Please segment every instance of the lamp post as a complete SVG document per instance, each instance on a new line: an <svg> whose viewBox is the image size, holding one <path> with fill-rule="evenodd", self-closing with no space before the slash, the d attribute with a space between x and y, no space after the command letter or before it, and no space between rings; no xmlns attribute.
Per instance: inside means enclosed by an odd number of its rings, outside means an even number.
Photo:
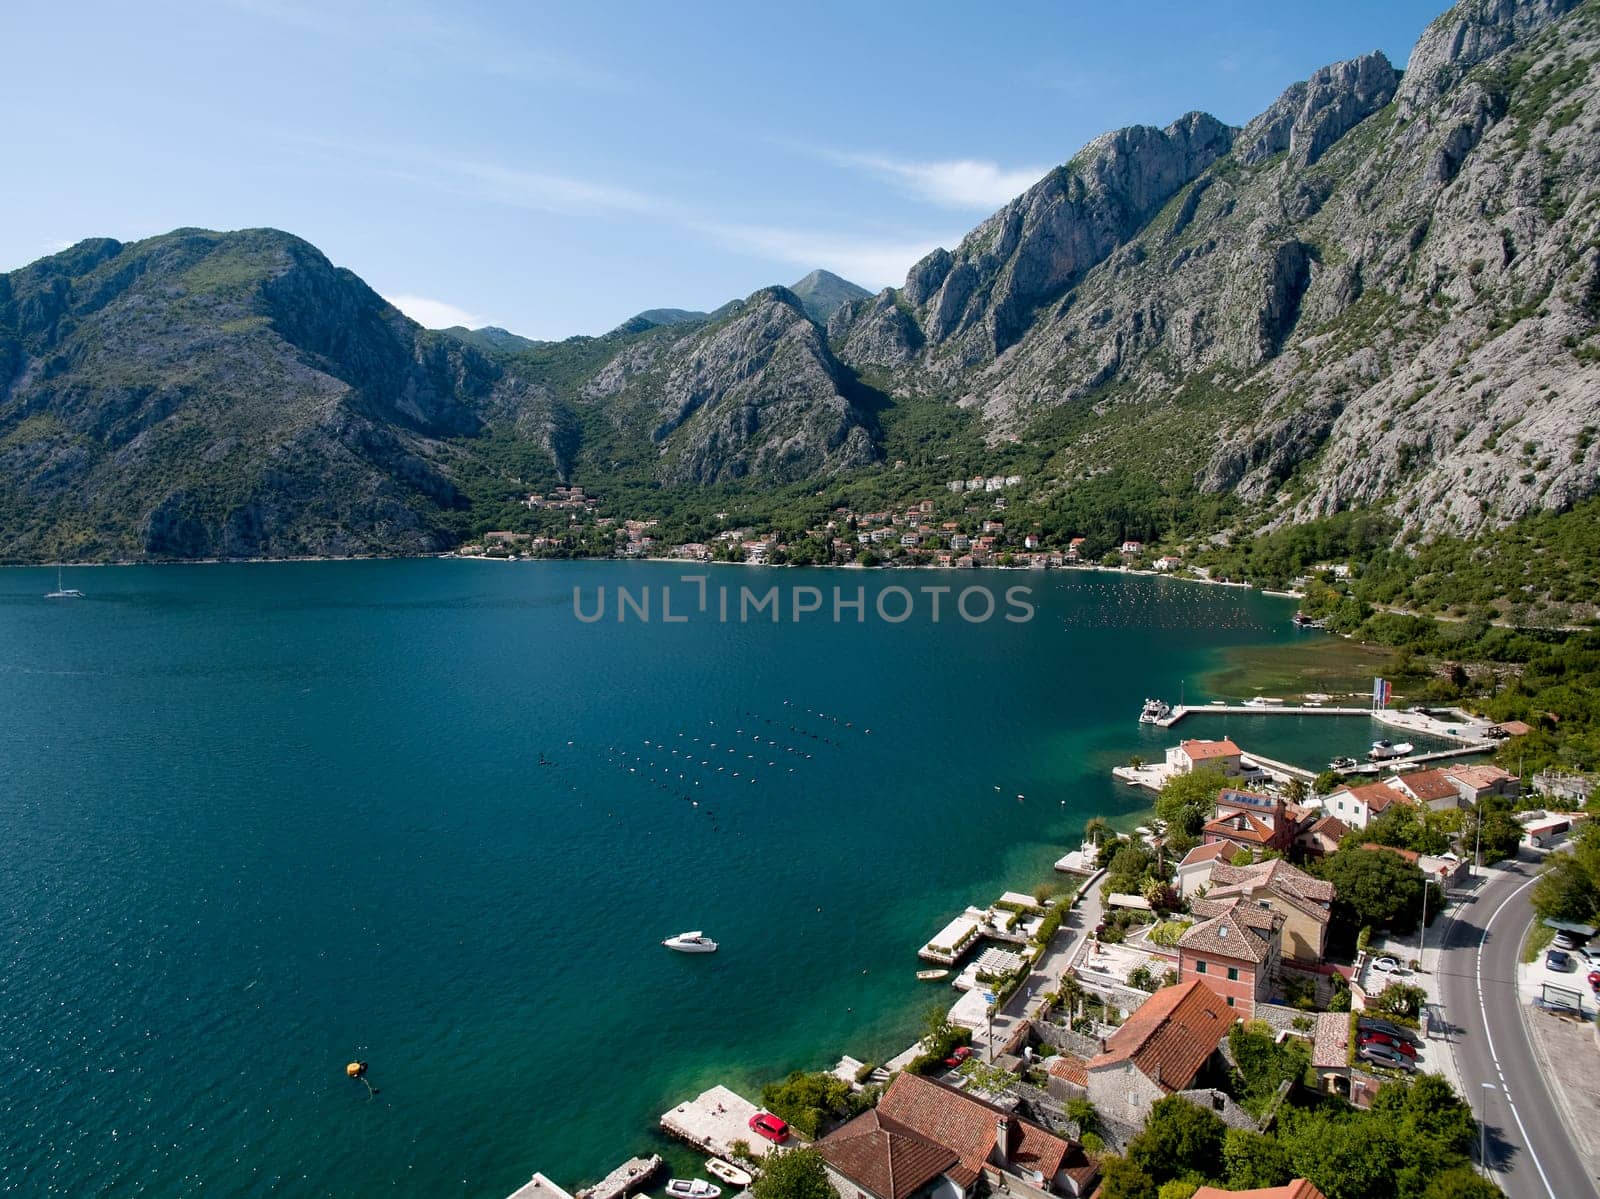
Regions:
<svg viewBox="0 0 1600 1199"><path fill-rule="evenodd" d="M1483 817L1482 800L1481 798L1476 802L1475 813L1475 839L1474 878L1481 876L1481 830Z"/></svg>
<svg viewBox="0 0 1600 1199"><path fill-rule="evenodd" d="M1419 934L1418 969L1424 970L1423 955L1425 950L1427 903L1428 893L1431 882L1428 875L1424 873L1424 890L1422 898L1422 919Z"/></svg>
<svg viewBox="0 0 1600 1199"><path fill-rule="evenodd" d="M1487 1095L1482 1095L1480 1105L1480 1150L1479 1159L1485 1178L1489 1177L1489 1168L1487 1158L1487 1126L1486 1122L1487 1108ZM1499 1090L1494 1084L1485 1082L1480 1085L1483 1091Z"/></svg>

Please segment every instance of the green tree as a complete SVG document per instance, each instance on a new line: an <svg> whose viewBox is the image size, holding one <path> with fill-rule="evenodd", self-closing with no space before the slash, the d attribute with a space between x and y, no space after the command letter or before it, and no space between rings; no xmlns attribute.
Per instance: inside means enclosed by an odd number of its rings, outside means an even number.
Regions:
<svg viewBox="0 0 1600 1199"><path fill-rule="evenodd" d="M1100 1159L1101 1176L1100 1199L1159 1199L1158 1183L1146 1170L1128 1158L1112 1154Z"/></svg>
<svg viewBox="0 0 1600 1199"><path fill-rule="evenodd" d="M848 1083L830 1073L824 1072L810 1073L795 1071L780 1082L770 1083L763 1087L762 1098L766 1107L789 1122L809 1137L816 1137L829 1119L840 1119L856 1114L855 1096Z"/></svg>
<svg viewBox="0 0 1600 1199"><path fill-rule="evenodd" d="M1176 1095L1168 1095L1152 1105L1143 1130L1128 1144L1128 1158L1158 1182L1191 1175L1207 1177L1220 1160L1227 1127L1216 1114Z"/></svg>
<svg viewBox="0 0 1600 1199"><path fill-rule="evenodd" d="M1093 842L1098 845L1113 831L1109 820L1102 816L1094 816L1087 821L1083 833L1083 840L1087 842Z"/></svg>
<svg viewBox="0 0 1600 1199"><path fill-rule="evenodd" d="M1161 1186L1158 1193L1158 1199L1192 1199L1201 1184L1192 1180L1180 1179L1175 1179L1169 1181Z"/></svg>
<svg viewBox="0 0 1600 1199"><path fill-rule="evenodd" d="M1490 864L1515 856L1524 831L1514 818L1510 801L1501 797L1486 797L1466 813L1462 826L1460 843L1465 853L1481 853L1483 864ZM1479 827L1480 819L1482 823L1480 838Z"/></svg>
<svg viewBox="0 0 1600 1199"><path fill-rule="evenodd" d="M1243 1129L1230 1128L1225 1135L1223 1151L1224 1178L1228 1186L1235 1190L1273 1187L1285 1184L1293 1179L1294 1173L1288 1150L1274 1138L1260 1133Z"/></svg>
<svg viewBox="0 0 1600 1199"><path fill-rule="evenodd" d="M1368 1120L1355 1113L1330 1115L1318 1108L1300 1118L1286 1117L1286 1129L1280 1136L1288 1150L1295 1176L1307 1178L1330 1199L1393 1199L1397 1196L1393 1165L1399 1154L1394 1135L1387 1124Z"/></svg>
<svg viewBox="0 0 1600 1199"><path fill-rule="evenodd" d="M821 1156L814 1148L802 1147L770 1155L764 1159L760 1176L752 1183L751 1190L755 1199L836 1199Z"/></svg>
<svg viewBox="0 0 1600 1199"><path fill-rule="evenodd" d="M1588 922L1596 915L1598 898L1593 881L1577 858L1570 854L1558 854L1551 857L1532 888L1531 897L1532 905L1541 918L1584 923Z"/></svg>
<svg viewBox="0 0 1600 1199"><path fill-rule="evenodd" d="M1334 884L1333 923L1340 932L1350 934L1364 926L1410 930L1419 920L1425 879L1420 869L1397 854L1381 850L1367 850L1352 841L1348 841L1314 868L1319 875Z"/></svg>
<svg viewBox="0 0 1600 1199"><path fill-rule="evenodd" d="M1213 768L1202 768L1183 774L1174 775L1163 787L1156 799L1155 810L1158 818L1166 824L1173 835L1191 838L1197 837L1214 810L1219 792L1227 785L1227 778L1221 771Z"/></svg>
<svg viewBox="0 0 1600 1199"><path fill-rule="evenodd" d="M1422 1199L1504 1199L1503 1191L1485 1179L1469 1166L1457 1166L1434 1177L1422 1194Z"/></svg>
<svg viewBox="0 0 1600 1199"><path fill-rule="evenodd" d="M1236 1066L1234 1072L1237 1094L1242 1105L1258 1117L1263 1113L1281 1085L1285 1080L1300 1081L1310 1064L1310 1047L1303 1039L1292 1036L1279 1045L1270 1026L1258 1021L1247 1025L1235 1024L1228 1031L1229 1048Z"/></svg>

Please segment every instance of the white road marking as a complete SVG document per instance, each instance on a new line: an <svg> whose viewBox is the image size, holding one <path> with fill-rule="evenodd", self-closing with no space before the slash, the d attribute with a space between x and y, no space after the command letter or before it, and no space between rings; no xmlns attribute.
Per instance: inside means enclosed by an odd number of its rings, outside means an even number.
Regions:
<svg viewBox="0 0 1600 1199"><path fill-rule="evenodd" d="M1536 881L1536 876L1528 879L1509 894L1497 907L1483 927L1476 950L1475 972L1479 1006L1487 1044L1507 1104L1522 1136L1524 1148L1537 1170L1550 1199L1559 1199L1531 1143L1527 1130L1513 1101L1494 1046L1492 1031L1485 1004L1482 971L1482 950L1489 930L1508 904ZM1514 977L1512 982L1516 1002L1520 1007L1521 999L1517 981Z"/></svg>

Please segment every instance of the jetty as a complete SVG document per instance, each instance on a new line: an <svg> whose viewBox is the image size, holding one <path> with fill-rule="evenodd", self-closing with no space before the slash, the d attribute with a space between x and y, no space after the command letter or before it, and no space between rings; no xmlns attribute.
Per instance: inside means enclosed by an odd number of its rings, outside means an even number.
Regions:
<svg viewBox="0 0 1600 1199"><path fill-rule="evenodd" d="M595 1185L577 1192L576 1199L622 1199L645 1189L662 1169L663 1160L658 1154L645 1158L632 1158L613 1170ZM536 1175L535 1180L517 1192L511 1199L532 1199L536 1196L547 1196L556 1199L558 1190L530 1189L536 1187L542 1176ZM554 1186L545 1180L543 1186Z"/></svg>
<svg viewBox="0 0 1600 1199"><path fill-rule="evenodd" d="M692 1146L714 1156L726 1159L732 1156L734 1142L743 1142L752 1156L763 1157L775 1149L774 1144L750 1131L749 1120L762 1109L726 1087L718 1085L660 1116L660 1126L664 1131Z"/></svg>
<svg viewBox="0 0 1600 1199"><path fill-rule="evenodd" d="M507 1198L509 1199L575 1199L571 1194L543 1174L536 1172L529 1181Z"/></svg>
<svg viewBox="0 0 1600 1199"><path fill-rule="evenodd" d="M1171 709L1168 715L1148 722L1163 728L1170 728L1189 715L1282 715L1367 716L1380 717L1379 713L1368 707L1333 707L1321 705L1249 704L1211 704L1207 705L1179 705Z"/></svg>

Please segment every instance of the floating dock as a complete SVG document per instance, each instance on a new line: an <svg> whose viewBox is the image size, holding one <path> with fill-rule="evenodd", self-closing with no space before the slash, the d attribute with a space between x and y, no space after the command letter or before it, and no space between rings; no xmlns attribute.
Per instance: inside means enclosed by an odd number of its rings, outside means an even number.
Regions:
<svg viewBox="0 0 1600 1199"><path fill-rule="evenodd" d="M775 1145L749 1129L749 1120L762 1109L726 1087L717 1086L661 1115L660 1125L666 1132L696 1148L726 1160L733 1156L732 1145L740 1140L746 1144L751 1155L762 1158L774 1150Z"/></svg>
<svg viewBox="0 0 1600 1199"><path fill-rule="evenodd" d="M632 1158L620 1165L594 1186L578 1191L575 1199L622 1199L646 1188L660 1171L664 1160L657 1154L646 1158ZM523 1199L525 1191L529 1193L529 1197L550 1194L542 1190L529 1191L541 1177L536 1175L535 1180L511 1199Z"/></svg>

